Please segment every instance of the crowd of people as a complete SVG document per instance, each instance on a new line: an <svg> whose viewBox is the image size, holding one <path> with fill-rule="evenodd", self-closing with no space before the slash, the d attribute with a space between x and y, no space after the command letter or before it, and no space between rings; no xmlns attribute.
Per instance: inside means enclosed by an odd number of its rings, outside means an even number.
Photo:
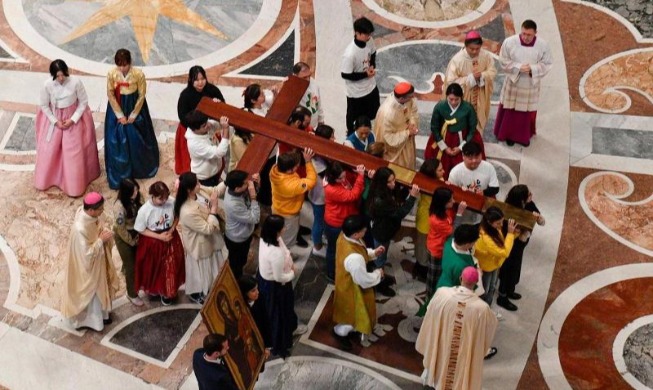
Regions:
<svg viewBox="0 0 653 390"><path fill-rule="evenodd" d="M376 294L392 298L394 280L385 269L390 248L404 218L416 207L415 263L412 276L426 283L426 299L418 315L425 316L416 347L424 356L426 386L438 387L451 380L455 388L480 388L480 379L460 379L480 372L474 368L498 352L491 345L498 315L489 309L498 288L497 305L514 312L523 254L531 233L505 218L502 210L491 206L481 216L467 209L465 202L457 202L449 185L489 197L498 195L499 184L494 166L486 161L482 135L490 114L490 100L497 71L479 33L473 30L465 35L464 47L451 59L444 78L443 99L434 106L430 126L431 132L419 171L448 185L423 195L417 185L407 188L397 183L396 173L389 166L372 171L361 165L351 168L323 158L309 148L301 150L280 143L268 156L260 174L250 176L237 165L255 135L244 129L234 128L224 116L216 124L195 108L203 96L225 103L221 90L209 82L202 66L192 66L178 103L179 124L175 139L175 171L178 177L172 189L160 180L149 186L145 202L137 179L155 178L159 167L159 151L146 99L146 81L142 71L132 66L130 52L122 48L115 54L115 67L107 76L108 103L105 121L105 164L109 187L119 191L113 206L113 227L100 224L106 198L95 191L85 195L72 226L61 313L76 328L86 327L100 332L110 321L111 302L119 285L110 250L114 242L121 257L128 299L134 306L144 306L143 298L158 299L162 305L174 304L182 284L190 301L202 304L225 264L229 264L265 342L266 357L272 354L285 358L290 355L294 336L307 331L295 315L293 283L297 276L293 246L308 247L305 237L310 229L313 255L324 258L323 273L335 287L332 335L343 350L351 350L356 339L365 347L375 342ZM373 24L363 16L354 22L354 39L343 54L341 73L347 90L346 139L337 140L334 128L324 123L324 107L309 65L301 62L294 66L291 74L309 81L309 88L286 124L303 132L296 136L321 137L413 170L417 164L415 137L420 129L414 86L405 81L398 82L382 104L376 82L376 53ZM73 198L83 195L88 184L100 175L94 127L83 86L61 59L50 64L51 79L44 86L36 122L37 148L35 186L42 191L54 185ZM537 25L528 19L521 25L521 33L507 39L500 52L501 68L507 73L494 131L499 140L528 146L535 127L540 80L550 69L551 59L547 44L536 37ZM202 389L230 380L228 376L210 369L228 352L229 337L210 334L192 360ZM263 117L278 92L253 83L243 90L242 109ZM545 223L526 185L512 187L505 203L533 212L539 224ZM306 200L311 204L314 219L309 229L300 225L300 213ZM244 271L252 259L256 264L254 276ZM258 252L250 256L254 237L259 236Z"/></svg>

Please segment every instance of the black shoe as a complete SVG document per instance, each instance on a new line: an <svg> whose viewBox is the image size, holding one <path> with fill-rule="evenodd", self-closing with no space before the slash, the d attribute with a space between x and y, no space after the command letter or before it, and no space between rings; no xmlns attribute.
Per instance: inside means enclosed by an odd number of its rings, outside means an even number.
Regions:
<svg viewBox="0 0 653 390"><path fill-rule="evenodd" d="M336 333L334 329L332 329L332 335L339 343L342 350L349 351L352 349L352 344L348 337L346 336L341 336Z"/></svg>
<svg viewBox="0 0 653 390"><path fill-rule="evenodd" d="M519 308L516 305L511 302L510 301L507 297L501 297L501 296L497 298L497 305L498 305L504 308L509 311L515 311Z"/></svg>
<svg viewBox="0 0 653 390"><path fill-rule="evenodd" d="M428 268L418 263L415 263L412 272L412 276L414 280L418 280L424 282L426 282L426 274L428 270Z"/></svg>
<svg viewBox="0 0 653 390"><path fill-rule="evenodd" d="M497 354L498 350L496 347L491 347L490 350L484 358L484 360L488 360L495 356Z"/></svg>
<svg viewBox="0 0 653 390"><path fill-rule="evenodd" d="M389 284L380 283L377 287L377 292L387 297L392 297L396 296L396 292L391 288Z"/></svg>
<svg viewBox="0 0 653 390"><path fill-rule="evenodd" d="M507 294L507 297L512 300L518 300L522 298L522 295L517 293L513 293L515 292Z"/></svg>
<svg viewBox="0 0 653 390"><path fill-rule="evenodd" d="M307 241L301 236L298 236L297 240L295 245L301 248L307 248L309 245Z"/></svg>
<svg viewBox="0 0 653 390"><path fill-rule="evenodd" d="M191 301L197 304L203 305L204 303L204 299L202 295L202 293L193 293L188 296Z"/></svg>
<svg viewBox="0 0 653 390"><path fill-rule="evenodd" d="M515 142L510 140L506 140L506 144L509 146L514 146Z"/></svg>
<svg viewBox="0 0 653 390"><path fill-rule="evenodd" d="M311 233L311 229L307 227L303 226L301 226L299 227L298 236L310 235Z"/></svg>
<svg viewBox="0 0 653 390"><path fill-rule="evenodd" d="M106 319L103 319L103 323L104 325L108 325L112 324L113 321L111 315L108 315L110 316Z"/></svg>
<svg viewBox="0 0 653 390"><path fill-rule="evenodd" d="M161 296L161 302L163 306L169 306L173 303L173 299L171 298L167 298L163 296Z"/></svg>

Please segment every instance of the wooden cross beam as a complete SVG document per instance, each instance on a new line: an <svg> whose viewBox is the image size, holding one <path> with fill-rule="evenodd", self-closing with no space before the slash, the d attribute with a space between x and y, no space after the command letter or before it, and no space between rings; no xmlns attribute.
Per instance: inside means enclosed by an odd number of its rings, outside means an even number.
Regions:
<svg viewBox="0 0 653 390"><path fill-rule="evenodd" d="M217 119L221 116L227 116L232 125L245 129L257 134L257 139L261 136L301 148L311 148L319 155L327 159L337 161L353 167L362 164L369 170L377 170L382 167L389 167L395 172L396 180L408 186L416 183L424 193L431 194L439 187L449 187L454 193L454 197L458 202L465 201L470 209L481 213L488 207L493 205L501 208L508 218L514 218L519 225L532 230L536 222L532 213L480 195L468 191L464 191L459 187L445 184L445 183L404 167L393 164L387 161L320 137L310 135L300 130L278 122L253 114L223 103L216 103L208 98L203 98L196 108L211 118ZM269 152L264 154L259 153L251 158L258 160L261 168L268 157Z"/></svg>
<svg viewBox="0 0 653 390"><path fill-rule="evenodd" d="M309 85L308 81L291 75L280 90L267 113L266 118L272 120L286 124L294 109L298 106L300 101ZM265 137L254 131L258 135L251 140L243 155L237 165L237 169L242 170L251 174L260 172L265 164L269 155L273 151L276 141L272 138ZM203 111L198 105L199 110L210 116L207 112Z"/></svg>

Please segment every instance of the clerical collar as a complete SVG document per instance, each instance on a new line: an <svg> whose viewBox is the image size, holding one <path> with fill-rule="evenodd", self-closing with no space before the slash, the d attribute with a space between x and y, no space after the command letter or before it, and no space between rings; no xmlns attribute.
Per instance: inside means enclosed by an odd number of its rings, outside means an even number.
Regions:
<svg viewBox="0 0 653 390"><path fill-rule="evenodd" d="M360 48L365 48L367 43L365 41L357 40L355 37L354 40L355 45L359 47Z"/></svg>
<svg viewBox="0 0 653 390"><path fill-rule="evenodd" d="M530 44L525 43L522 38L520 34L519 37L520 40L521 46L529 47L533 47L535 45L537 36L535 36Z"/></svg>

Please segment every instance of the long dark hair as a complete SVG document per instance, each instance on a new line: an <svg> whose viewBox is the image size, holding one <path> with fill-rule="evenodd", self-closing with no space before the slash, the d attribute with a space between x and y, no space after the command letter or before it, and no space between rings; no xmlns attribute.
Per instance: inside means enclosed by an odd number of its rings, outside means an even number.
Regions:
<svg viewBox="0 0 653 390"><path fill-rule="evenodd" d="M55 80L56 80L58 71L61 71L65 77L69 77L69 70L67 65L64 61L60 59L55 59L57 60L52 61L49 67L49 71L54 81Z"/></svg>
<svg viewBox="0 0 653 390"><path fill-rule="evenodd" d="M263 94L260 84L251 84L247 86L243 92L244 102L244 108L250 111L253 107L252 101L256 101L262 92Z"/></svg>
<svg viewBox="0 0 653 390"><path fill-rule="evenodd" d="M202 74L203 76L207 81L207 85L209 84L208 81L205 69L202 67L197 65L190 68L188 76L188 88L193 88L193 84L197 79L199 74Z"/></svg>
<svg viewBox="0 0 653 390"><path fill-rule="evenodd" d="M527 186L523 184L519 184L512 187L506 196L505 203L509 204L516 207L524 209L528 199L530 192Z"/></svg>
<svg viewBox="0 0 653 390"><path fill-rule="evenodd" d="M179 187L176 195L174 207L174 215L175 219L178 219L180 214L180 210L183 204L187 201L189 197L189 193L196 187L197 183L197 177L194 173L190 172L185 172L180 175L179 180Z"/></svg>
<svg viewBox="0 0 653 390"><path fill-rule="evenodd" d="M253 135L249 132L238 127L234 127L234 134L242 139L244 144L247 146L252 139Z"/></svg>
<svg viewBox="0 0 653 390"><path fill-rule="evenodd" d="M266 244L275 246L279 246L278 240L278 236L279 232L283 229L285 223L284 218L279 215L273 214L267 217L262 226L261 231L261 238Z"/></svg>
<svg viewBox="0 0 653 390"><path fill-rule="evenodd" d="M429 215L436 215L440 219L446 219L446 206L453 197L453 192L451 189L444 187L440 187L435 190L433 196L431 204L429 210Z"/></svg>
<svg viewBox="0 0 653 390"><path fill-rule="evenodd" d="M504 239L500 231L492 226L491 224L495 222L504 218L504 213L498 208L494 206L490 206L485 212L482 220L480 224L480 229L490 236L495 243L500 247L504 247Z"/></svg>
<svg viewBox="0 0 653 390"><path fill-rule="evenodd" d="M371 217L379 217L374 215L374 204L378 199L384 202L389 202L395 205L397 204L395 194L388 186L388 179L395 174L393 170L387 167L382 167L377 170L373 178L370 186L369 197L367 198L371 200L369 211Z"/></svg>
<svg viewBox="0 0 653 390"><path fill-rule="evenodd" d="M126 214L126 218L130 219L135 217L137 213L143 202L142 197L140 191L140 187L138 183L133 179L129 178L125 178L120 181L117 199L122 205L125 210ZM135 189L138 191L137 197L135 199L131 199Z"/></svg>

